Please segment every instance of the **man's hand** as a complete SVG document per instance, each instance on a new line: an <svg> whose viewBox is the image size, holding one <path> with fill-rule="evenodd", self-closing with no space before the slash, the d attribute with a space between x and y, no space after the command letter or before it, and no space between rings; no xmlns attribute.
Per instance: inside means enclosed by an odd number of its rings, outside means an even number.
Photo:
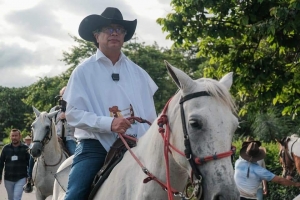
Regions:
<svg viewBox="0 0 300 200"><path fill-rule="evenodd" d="M130 121L125 118L114 118L112 122L111 127L112 132L120 133L123 134L125 133L127 129L131 127L131 125Z"/></svg>
<svg viewBox="0 0 300 200"><path fill-rule="evenodd" d="M263 189L263 194L266 195L267 195L267 188L265 186Z"/></svg>

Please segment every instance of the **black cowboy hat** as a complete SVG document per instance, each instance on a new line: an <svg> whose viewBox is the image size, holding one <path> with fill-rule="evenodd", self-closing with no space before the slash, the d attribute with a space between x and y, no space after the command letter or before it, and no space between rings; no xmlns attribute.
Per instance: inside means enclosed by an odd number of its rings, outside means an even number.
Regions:
<svg viewBox="0 0 300 200"><path fill-rule="evenodd" d="M261 142L257 141L249 141L243 142L242 147L242 148L240 151L240 156L244 159L250 162L255 162L261 160L265 158L266 154L265 148L259 147L261 146Z"/></svg>
<svg viewBox="0 0 300 200"><path fill-rule="evenodd" d="M97 14L90 15L84 18L81 22L79 26L79 30L78 31L80 36L85 40L93 42L95 41L95 38L93 32L98 29L100 29L103 27L108 26L111 24L117 24L123 26L124 28L127 32L125 36L124 41L125 42L131 39L135 31L137 23L136 19L132 21L123 20L123 17L121 13L117 8L109 7L105 9L101 15L95 15Z"/></svg>

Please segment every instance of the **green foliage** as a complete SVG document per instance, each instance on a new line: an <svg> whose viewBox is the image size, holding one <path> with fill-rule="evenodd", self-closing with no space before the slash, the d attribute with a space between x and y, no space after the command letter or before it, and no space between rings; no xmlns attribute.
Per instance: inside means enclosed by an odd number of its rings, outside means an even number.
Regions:
<svg viewBox="0 0 300 200"><path fill-rule="evenodd" d="M77 45L73 46L69 49L70 51L71 52L65 51L63 51L63 58L61 61L65 62L65 64L70 66L70 68L64 73L62 74L68 79L70 76L74 68L81 62L92 55L96 52L96 47L92 42L88 42L75 36L71 36L71 37Z"/></svg>
<svg viewBox="0 0 300 200"><path fill-rule="evenodd" d="M23 119L24 119L25 113L29 112L30 108L30 107L23 102L23 99L27 98L27 94L26 93L27 87L17 88L0 87L0 100L1 104L0 109L0 133L4 133L4 129L7 127L14 127L20 129L24 128L30 131L30 127L27 127Z"/></svg>
<svg viewBox="0 0 300 200"><path fill-rule="evenodd" d="M269 106L266 110L266 112L250 113L246 115L241 117L239 126L241 127L236 131L237 135L236 137L241 136L250 136L255 137L266 142L276 141L274 139L280 139L293 133L298 133L300 129L300 118L293 119L289 116L282 116L282 115L278 106Z"/></svg>
<svg viewBox="0 0 300 200"><path fill-rule="evenodd" d="M300 37L300 5L299 1L281 0L235 1L188 0L171 0L174 12L168 14L166 18L161 18L156 21L162 26L162 30L168 32L168 38L172 39L175 43L174 45L188 48L195 45L199 47L198 55L202 56L209 59L204 70L204 76L211 77L220 77L230 71L234 72L234 82L232 92L238 102L240 110L240 115L243 116L247 113L265 112L268 107L273 104L281 104L280 108L283 115L291 115L295 118L299 108L300 83L299 78L300 46L298 45Z"/></svg>

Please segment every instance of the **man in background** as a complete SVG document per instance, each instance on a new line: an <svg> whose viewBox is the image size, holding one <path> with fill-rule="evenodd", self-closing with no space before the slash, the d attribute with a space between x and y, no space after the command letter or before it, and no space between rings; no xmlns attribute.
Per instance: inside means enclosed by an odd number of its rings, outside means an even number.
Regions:
<svg viewBox="0 0 300 200"><path fill-rule="evenodd" d="M284 178L276 175L264 168L258 165L257 161L264 159L266 155L264 148L260 148L262 142L258 141L251 141L249 142L243 142L242 147L240 151L240 157L235 163L235 170L234 179L237 187L240 193L240 200L250 200L257 199L257 190L262 181L263 180L270 181L286 186L293 186L300 187L300 183L291 181Z"/></svg>
<svg viewBox="0 0 300 200"><path fill-rule="evenodd" d="M257 190L257 200L263 200L263 195L266 195L267 193L267 182L266 180L262 180L262 182L260 184L258 189ZM266 160L262 159L257 161L258 165L264 168L266 168L265 161ZM249 142L254 141L254 138L253 138L249 136L248 138L247 136L246 142ZM259 147L262 148L263 148L266 153L266 149L263 147Z"/></svg>
<svg viewBox="0 0 300 200"><path fill-rule="evenodd" d="M23 140L26 146L30 147L30 145L32 141L31 137L28 135L23 139L25 140Z"/></svg>
<svg viewBox="0 0 300 200"><path fill-rule="evenodd" d="M28 152L28 146L27 146L21 142L21 132L17 129L11 129L10 135L11 143L4 146L1 153L0 158L0 185L2 182L2 175L3 169L5 166L4 177L4 182L6 190L7 190L8 200L21 200L23 192L23 186L26 182L27 174L27 170L29 163L30 156Z"/></svg>
<svg viewBox="0 0 300 200"><path fill-rule="evenodd" d="M61 105L53 107L50 111L50 113L56 110L59 110L55 118L55 122L56 132L58 136L62 139L70 156L74 154L77 143L76 139L74 136L75 128L71 126L67 123L65 115L66 107L66 103L63 99L62 97L66 88L66 86L60 90L59 97L60 95L59 103Z"/></svg>

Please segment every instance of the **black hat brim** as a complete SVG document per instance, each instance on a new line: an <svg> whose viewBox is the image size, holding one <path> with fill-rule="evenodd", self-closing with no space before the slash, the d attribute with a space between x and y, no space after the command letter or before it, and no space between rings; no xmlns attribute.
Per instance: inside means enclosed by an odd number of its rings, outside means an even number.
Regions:
<svg viewBox="0 0 300 200"><path fill-rule="evenodd" d="M79 30L78 31L81 38L88 41L94 42L95 40L94 34L93 32L98 29L100 29L103 27L108 26L111 24L117 24L123 26L124 28L127 32L124 38L124 42L125 42L131 39L134 34L136 27L137 23L136 19L132 21L124 20L120 20L110 19L103 17L104 16L93 14L95 15L90 15L84 18L81 22L79 26Z"/></svg>

